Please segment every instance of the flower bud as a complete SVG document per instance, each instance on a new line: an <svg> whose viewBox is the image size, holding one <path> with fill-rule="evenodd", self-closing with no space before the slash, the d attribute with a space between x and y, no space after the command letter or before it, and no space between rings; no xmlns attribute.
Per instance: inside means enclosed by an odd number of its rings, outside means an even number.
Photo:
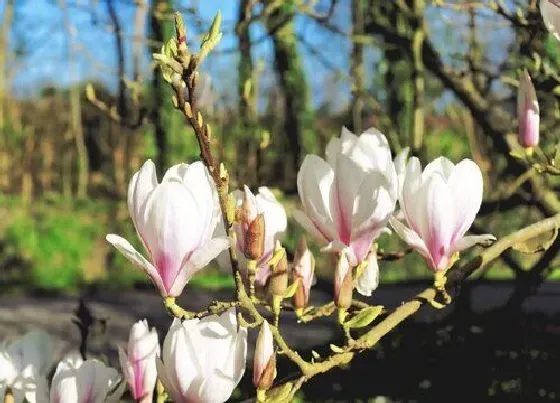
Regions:
<svg viewBox="0 0 560 403"><path fill-rule="evenodd" d="M304 237L302 237L298 243L298 246L295 252L294 259L294 269L293 273L294 281L300 281L300 284L296 290L292 301L298 316L301 315L302 310L307 306L314 275L314 267L315 263L313 255L308 248Z"/></svg>
<svg viewBox="0 0 560 403"><path fill-rule="evenodd" d="M134 400L138 402L151 402L157 377L156 358L160 351L157 334L155 329L150 330L146 320L135 322L131 329L127 349L119 348L119 358L122 370L125 378L128 383L131 394Z"/></svg>
<svg viewBox="0 0 560 403"><path fill-rule="evenodd" d="M270 294L273 296L283 296L287 289L288 285L288 264L286 255L285 251L282 247L278 241L275 250L275 254L281 254L278 261L273 264L271 268L271 276L270 276L268 289Z"/></svg>
<svg viewBox="0 0 560 403"><path fill-rule="evenodd" d="M351 306L353 290L352 271L346 255L343 251L340 255L336 268L334 286L334 302L337 307L345 310Z"/></svg>
<svg viewBox="0 0 560 403"><path fill-rule="evenodd" d="M245 255L248 259L257 261L262 256L264 251L265 231L265 220L263 214L259 214L256 218L248 224L247 231L245 235Z"/></svg>
<svg viewBox="0 0 560 403"><path fill-rule="evenodd" d="M537 146L539 142L539 107L535 89L527 70L524 70L521 74L517 100L518 104L519 134L519 142L522 147L529 148Z"/></svg>
<svg viewBox="0 0 560 403"><path fill-rule="evenodd" d="M249 223L253 221L257 218L258 212L255 196L251 193L250 189L246 186L244 187L243 200L241 210L241 217L240 221L247 223Z"/></svg>
<svg viewBox="0 0 560 403"><path fill-rule="evenodd" d="M267 321L264 321L257 338L253 370L253 382L256 388L260 390L266 390L271 387L276 376L276 356L274 351L273 336Z"/></svg>

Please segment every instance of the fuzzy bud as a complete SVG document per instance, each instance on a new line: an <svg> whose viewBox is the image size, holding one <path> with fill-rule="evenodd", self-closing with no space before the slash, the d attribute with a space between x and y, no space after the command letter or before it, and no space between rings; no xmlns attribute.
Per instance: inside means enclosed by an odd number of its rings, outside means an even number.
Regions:
<svg viewBox="0 0 560 403"><path fill-rule="evenodd" d="M295 309L298 314L307 306L314 275L314 269L315 263L313 255L308 248L304 236L299 241L295 252L293 264L294 264L293 275L294 281L300 281L300 284L297 288L292 300Z"/></svg>
<svg viewBox="0 0 560 403"><path fill-rule="evenodd" d="M247 230L245 236L245 255L247 259L254 260L259 260L264 252L265 230L265 220L263 214L258 214L256 218L248 224Z"/></svg>
<svg viewBox="0 0 560 403"><path fill-rule="evenodd" d="M271 270L271 275L269 281L269 285L268 289L270 294L273 296L283 296L287 289L288 285L288 264L287 257L285 251L282 247L279 242L277 242L275 254L281 254L279 260L272 265Z"/></svg>
<svg viewBox="0 0 560 403"><path fill-rule="evenodd" d="M343 251L340 255L336 268L334 286L334 302L337 307L343 309L347 309L351 306L353 290L352 270L345 253Z"/></svg>
<svg viewBox="0 0 560 403"><path fill-rule="evenodd" d="M253 369L253 382L256 388L260 390L268 390L273 384L276 374L276 356L274 351L273 336L267 321L264 321L259 332L256 343L254 364Z"/></svg>

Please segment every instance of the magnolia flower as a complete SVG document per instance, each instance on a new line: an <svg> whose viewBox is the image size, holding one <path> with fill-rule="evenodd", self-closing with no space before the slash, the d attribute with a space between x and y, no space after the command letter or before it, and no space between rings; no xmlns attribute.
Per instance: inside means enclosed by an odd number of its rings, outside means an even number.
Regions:
<svg viewBox="0 0 560 403"><path fill-rule="evenodd" d="M357 278L355 281L356 290L363 296L371 296L373 291L378 287L379 283L379 270L377 258L377 248L375 245L372 250L362 264L364 265L360 274L359 272Z"/></svg>
<svg viewBox="0 0 560 403"><path fill-rule="evenodd" d="M293 266L293 273L294 281L299 280L300 284L297 289L293 297L293 303L297 313L301 314L303 309L307 306L309 300L310 290L313 284L314 276L314 269L315 263L313 254L308 248L304 237L302 237L299 242L294 255Z"/></svg>
<svg viewBox="0 0 560 403"><path fill-rule="evenodd" d="M16 403L23 402L24 399L31 403L48 401L48 388L46 378L50 366L52 362L52 352L54 347L54 343L50 337L46 333L39 331L33 331L26 334L20 339L9 345L0 345L0 400L3 400L7 388L11 388Z"/></svg>
<svg viewBox="0 0 560 403"><path fill-rule="evenodd" d="M426 166L423 173L419 161L415 156L408 161L402 196L399 202L408 226L393 217L390 224L402 239L417 250L426 260L433 271L447 270L452 263L455 254L478 243L485 243L495 240L494 235L465 236L481 206L483 190L483 180L481 170L473 161L466 159L455 165L445 157L439 157Z"/></svg>
<svg viewBox="0 0 560 403"><path fill-rule="evenodd" d="M276 241L281 239L287 227L287 220L286 213L283 206L278 202L272 192L266 187L259 187L258 195L254 195L246 185L243 192L237 190L234 194L236 201L236 205L241 213L241 219L233 225L236 235L239 264L241 269L247 271L247 263L248 245L246 241L246 236L249 222L254 222L260 214L264 219L264 241L262 245L262 252L257 261L257 267L256 280L258 284L263 285L265 284L270 274L270 270L267 264L268 260L273 256ZM222 266L229 266L229 256L222 255L220 261Z"/></svg>
<svg viewBox="0 0 560 403"><path fill-rule="evenodd" d="M247 330L241 326L238 330L235 309L231 308L219 316L213 315L204 318L181 321L175 318L167 334L163 345L162 356L163 361L158 358L156 362L159 377L174 402L180 403L198 402L203 403L219 403L227 401L243 375L245 370L247 347Z"/></svg>
<svg viewBox="0 0 560 403"><path fill-rule="evenodd" d="M540 8L543 20L546 27L553 35L556 39L560 41L560 0L540 0Z"/></svg>
<svg viewBox="0 0 560 403"><path fill-rule="evenodd" d="M534 86L526 69L521 74L517 100L518 104L519 134L519 143L525 148L538 146L539 138L539 107Z"/></svg>
<svg viewBox="0 0 560 403"><path fill-rule="evenodd" d="M120 378L118 373L115 369L107 367L101 362L96 360L90 360L84 361L78 356L71 356L60 362L57 367L51 384L50 399L50 403L89 403L118 402L124 391L126 384L125 382L119 382Z"/></svg>
<svg viewBox="0 0 560 403"><path fill-rule="evenodd" d="M388 220L394 210L398 193L397 175L387 140L384 135L375 129L370 129L360 136L355 135L343 128L341 138L334 138L329 143L326 150L326 161L317 155L307 155L298 173L297 184L304 212L296 211L294 218L306 229L328 247L324 249L339 252L346 248L351 266L355 266L365 258L374 240L386 226Z"/></svg>
<svg viewBox="0 0 560 403"><path fill-rule="evenodd" d="M127 380L132 397L135 401L139 401L148 403L152 401L153 392L157 378L156 357L160 352L157 333L154 327L151 332L145 319L134 324L131 329L128 342L127 351L119 346L119 358L124 377Z"/></svg>
<svg viewBox="0 0 560 403"><path fill-rule="evenodd" d="M135 265L144 270L164 297L175 297L181 294L184 287L195 273L204 267L222 251L228 247L228 239L221 237L211 237L219 218L217 193L206 169L202 162L175 165L167 171L161 183L157 182L154 164L149 159L132 178L128 191L128 208L136 230L144 246L150 257L150 261L146 260L128 241L114 234L107 235L107 240Z"/></svg>
<svg viewBox="0 0 560 403"><path fill-rule="evenodd" d="M262 325L258 335L255 350L255 355L253 369L253 383L257 389L266 390L271 387L276 376L276 367L273 337L270 327L267 321L265 320Z"/></svg>

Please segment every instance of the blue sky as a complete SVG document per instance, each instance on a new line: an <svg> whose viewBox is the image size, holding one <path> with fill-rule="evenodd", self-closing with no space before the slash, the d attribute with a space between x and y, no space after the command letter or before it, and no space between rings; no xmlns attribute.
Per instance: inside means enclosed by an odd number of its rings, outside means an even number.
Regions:
<svg viewBox="0 0 560 403"><path fill-rule="evenodd" d="M16 0L16 18L11 40L14 49L23 50L24 55L11 63L13 93L19 96L33 95L46 85L65 86L76 80L102 81L114 89L116 82L116 57L114 39L104 0L65 0L69 7L68 16L74 32L72 44L76 57L76 76L71 78L68 67L68 37L64 28L64 14L58 5L61 0ZM296 21L297 34L304 38L307 45L299 44L313 101L317 105L327 101L326 97L336 95L337 100L330 100L331 104L343 106L348 100L349 94L348 71L351 46L347 38L327 31L307 16L297 16ZM237 68L236 38L233 32L237 11L237 0L200 0L195 2L200 17L208 23L219 9L222 13L224 36L215 54L210 57L204 66L213 76L213 84L225 99L234 99L236 90ZM437 35L430 35L447 60L451 61L453 53L464 51L466 44L463 28L467 20L455 13L432 8L428 13L429 29ZM262 24L258 22L251 25L251 36L253 43L253 60L262 62L264 69L262 85L263 91L274 83L272 45ZM114 0L123 29L127 53L127 63L130 68L131 33L135 8L131 0ZM507 29L495 23L494 27L493 40L487 43L489 56L499 61L506 57L504 43L511 35ZM346 33L350 26L349 0L337 1L337 6L331 22ZM380 59L379 52L367 51L368 78L374 74ZM191 39L200 34L198 27L187 17ZM147 75L150 61L149 51L146 50L144 64ZM329 0L319 1L319 6L328 6ZM333 68L339 72L339 79L335 80ZM0 10L4 9L5 0L0 0ZM193 1L182 1L183 5L193 5ZM479 20L484 21L485 15L481 15Z"/></svg>

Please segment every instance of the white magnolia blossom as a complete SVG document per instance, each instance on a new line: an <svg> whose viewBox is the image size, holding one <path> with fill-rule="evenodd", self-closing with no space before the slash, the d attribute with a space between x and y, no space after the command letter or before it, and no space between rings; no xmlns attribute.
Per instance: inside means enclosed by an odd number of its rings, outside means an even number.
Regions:
<svg viewBox="0 0 560 403"><path fill-rule="evenodd" d="M180 295L184 287L195 273L205 266L230 244L227 238L212 236L220 215L218 208L217 193L206 169L202 162L175 165L167 171L161 183L158 184L154 164L149 159L132 178L128 191L128 208L136 230L151 260L146 259L126 240L114 234L107 235L107 240L135 265L144 270L164 297Z"/></svg>
<svg viewBox="0 0 560 403"><path fill-rule="evenodd" d="M125 381L120 382L120 376L116 370L105 366L102 362L92 359L84 361L77 355L72 355L60 362L57 367L52 381L50 393L50 403L116 403L121 397L124 392L126 385Z"/></svg>
<svg viewBox="0 0 560 403"><path fill-rule="evenodd" d="M263 255L258 259L257 266L256 281L261 285L265 284L270 274L270 270L267 264L268 260L272 257L276 241L281 239L287 227L287 217L284 208L276 199L273 193L265 186L259 187L258 195L254 195L246 185L243 192L238 190L234 192L237 208L242 207L243 201L247 198L255 209L255 215L263 214L265 225L264 250ZM247 259L245 258L244 251L246 224L237 222L232 226L236 234L239 265L244 272L247 268ZM222 262L229 262L229 255L224 258L219 260Z"/></svg>
<svg viewBox="0 0 560 403"><path fill-rule="evenodd" d="M332 138L326 149L326 161L317 155L307 155L298 173L297 184L304 211L296 211L295 218L303 227L326 245L328 250L339 251L347 249L348 257L353 267L365 258L374 240L386 226L388 220L394 210L398 194L397 176L387 140L383 134L372 128L358 137L343 127L341 138Z"/></svg>
<svg viewBox="0 0 560 403"><path fill-rule="evenodd" d="M556 39L560 41L560 0L540 0L540 8L543 20L546 27L553 35Z"/></svg>
<svg viewBox="0 0 560 403"><path fill-rule="evenodd" d="M46 377L52 363L52 354L54 346L54 342L46 333L39 331L33 331L26 334L21 338L8 345L0 345L0 401L5 394L8 387L11 388L15 402L19 403L24 401L24 399L31 403L48 401L48 389Z"/></svg>
<svg viewBox="0 0 560 403"><path fill-rule="evenodd" d="M400 237L423 256L432 270L447 270L452 263L455 254L478 243L486 243L495 240L494 235L465 236L466 231L470 228L481 206L483 193L483 180L481 170L473 161L466 159L455 165L445 157L439 157L426 166L423 172L419 160L413 156L408 162L400 204L407 226L395 218L391 218L391 224Z"/></svg>
<svg viewBox="0 0 560 403"><path fill-rule="evenodd" d="M238 326L234 307L220 315L211 315L204 318L181 321L177 319L174 320L166 336L162 351L162 360L157 358L157 365L158 375L173 401L177 403L219 403L227 401L243 375L245 370L247 349L247 329Z"/></svg>
<svg viewBox="0 0 560 403"><path fill-rule="evenodd" d="M157 333L154 327L150 330L146 320L135 322L131 329L126 351L120 345L118 350L120 363L124 376L128 383L132 398L137 402L151 403L157 378L156 359L160 352Z"/></svg>

